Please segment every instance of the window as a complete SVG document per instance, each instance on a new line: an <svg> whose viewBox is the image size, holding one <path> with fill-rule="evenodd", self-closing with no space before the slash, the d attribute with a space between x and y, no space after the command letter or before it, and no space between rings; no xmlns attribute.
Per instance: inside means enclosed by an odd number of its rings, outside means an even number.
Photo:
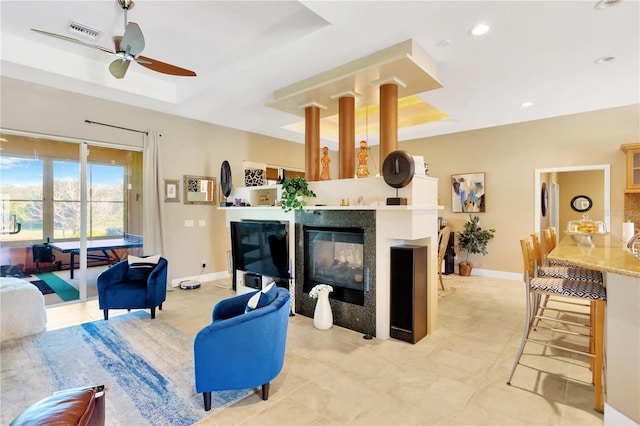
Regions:
<svg viewBox="0 0 640 426"><path fill-rule="evenodd" d="M39 159L32 159L8 155L3 155L0 159L0 189L2 201L1 209L2 227L2 241L32 240L43 241L43 214L44 208L43 197L43 171L44 161ZM21 225L21 233L14 233L16 221Z"/></svg>
<svg viewBox="0 0 640 426"><path fill-rule="evenodd" d="M10 246L29 245L51 239L52 241L78 239L80 235L80 168L78 144L16 136L3 135L2 152L0 159L0 200L1 242ZM87 161L87 238L104 238L134 234L141 235L141 215L140 206L142 153L111 148L92 146ZM15 232L19 223L21 232Z"/></svg>

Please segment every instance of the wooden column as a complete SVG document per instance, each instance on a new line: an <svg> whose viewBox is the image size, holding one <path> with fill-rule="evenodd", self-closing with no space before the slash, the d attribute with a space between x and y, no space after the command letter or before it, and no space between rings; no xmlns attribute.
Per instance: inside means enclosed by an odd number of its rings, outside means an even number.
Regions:
<svg viewBox="0 0 640 426"><path fill-rule="evenodd" d="M353 178L355 169L355 101L354 97L339 97L339 179Z"/></svg>
<svg viewBox="0 0 640 426"><path fill-rule="evenodd" d="M380 141L379 164L379 170L382 170L384 160L388 154L398 149L398 88L396 84L382 84L379 89L380 97Z"/></svg>
<svg viewBox="0 0 640 426"><path fill-rule="evenodd" d="M308 181L318 181L320 174L320 166L319 162L320 156L320 111L318 106L309 106L305 108L305 176Z"/></svg>

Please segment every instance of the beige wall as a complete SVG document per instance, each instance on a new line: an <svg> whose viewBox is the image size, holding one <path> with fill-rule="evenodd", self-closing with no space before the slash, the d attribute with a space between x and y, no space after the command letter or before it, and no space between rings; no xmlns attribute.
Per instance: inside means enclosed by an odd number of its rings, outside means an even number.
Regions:
<svg viewBox="0 0 640 426"><path fill-rule="evenodd" d="M622 223L625 159L619 145L640 141L640 105L625 107L403 142L399 147L415 155L423 155L430 166L430 175L439 179L439 191L444 210L442 214L457 231L469 216L450 212L451 201L450 174L486 172L487 212L480 214L482 227L496 228L496 236L489 244L489 255L472 257L476 268L519 273L521 266L519 238L534 231L534 209L534 169L599 164L611 164L611 224ZM165 179L179 179L186 174L218 177L222 160L230 161L235 186L240 184L243 160L300 168L304 168L304 149L303 145L111 102L3 78L1 82L1 123L2 128L137 146L141 146L142 138L138 134L84 123L85 119L143 130L154 129L162 134L162 169ZM170 261L170 279L196 275L200 272L200 259L207 261L206 273L226 270L226 251L229 247L229 237L222 212L211 206L189 205L168 202L165 206L168 226L166 230L167 256ZM184 228L185 219L206 220L207 227ZM369 152L376 165L369 168L372 176L378 172L378 152L376 146ZM338 157L332 152L332 175L337 177Z"/></svg>
<svg viewBox="0 0 640 426"><path fill-rule="evenodd" d="M85 123L85 119L141 130L155 129L162 134L161 143L162 171L164 179L182 179L182 175L196 175L213 176L219 181L221 162L228 159L232 168L233 186L241 185L243 173L242 164L243 160L257 161L300 168L304 168L304 146L259 135L111 102L30 84L2 77L0 91L0 124L1 128L140 147L142 143L142 136L136 133ZM172 279L200 274L200 260L205 259L207 266L204 273L226 271L226 251L230 249L229 231L225 226L225 214L215 206L201 205L187 205L180 203L164 203L167 227L165 235L166 251L165 255L170 261L169 274ZM188 219L195 220L196 227L185 228L183 222ZM206 227L197 226L200 219L206 220Z"/></svg>
<svg viewBox="0 0 640 426"><path fill-rule="evenodd" d="M481 226L496 229L495 238L489 243L487 256L476 255L472 260L476 268L512 272L521 272L522 264L518 239L533 232L534 228L534 200L540 194L534 194L534 170L540 169L603 164L611 164L611 212L612 234L621 235L625 178L625 157L619 145L640 140L640 105L623 107L528 122L428 138L401 143L400 148L416 155L423 155L430 166L430 175L439 179L439 193L445 209L441 214L456 231L460 230L469 215L451 212L451 191L449 181L451 174L476 172L486 172L486 198L487 212L479 214Z"/></svg>

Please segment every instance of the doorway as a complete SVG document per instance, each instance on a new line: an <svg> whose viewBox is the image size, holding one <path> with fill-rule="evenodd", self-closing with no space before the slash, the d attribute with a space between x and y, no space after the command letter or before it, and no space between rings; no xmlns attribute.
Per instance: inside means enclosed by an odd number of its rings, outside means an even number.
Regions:
<svg viewBox="0 0 640 426"><path fill-rule="evenodd" d="M552 195L549 199L548 211L552 214L550 219L541 214L541 197L536 195L534 205L535 210L534 221L534 229L537 234L543 226L557 226L559 237L564 229L562 224L567 222L566 214L562 218L562 200L567 197L563 197L562 193L563 185L557 181L562 180L569 182L576 181L570 177L575 177L582 173L593 171L598 171L602 172L601 176L602 182L602 189L596 190L598 198L602 196L602 208L600 211L603 219L595 218L604 222L608 230L610 230L610 164L600 165L576 166L537 169L535 170L534 187L535 194L541 194L542 184L545 180L547 176L562 176L562 179L555 178L551 183ZM593 190L594 184L587 183L583 191ZM570 185L575 192L576 185ZM597 186L600 186L600 182L597 182Z"/></svg>

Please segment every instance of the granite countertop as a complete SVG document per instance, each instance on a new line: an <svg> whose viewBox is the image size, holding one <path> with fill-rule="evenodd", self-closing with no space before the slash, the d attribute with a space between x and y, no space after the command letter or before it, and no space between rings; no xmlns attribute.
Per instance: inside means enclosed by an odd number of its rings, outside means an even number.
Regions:
<svg viewBox="0 0 640 426"><path fill-rule="evenodd" d="M640 258L638 258L618 239L609 235L592 237L594 247L578 245L571 235L567 235L561 241L548 255L548 259L573 263L580 266L605 272L609 272L634 277L640 278Z"/></svg>

